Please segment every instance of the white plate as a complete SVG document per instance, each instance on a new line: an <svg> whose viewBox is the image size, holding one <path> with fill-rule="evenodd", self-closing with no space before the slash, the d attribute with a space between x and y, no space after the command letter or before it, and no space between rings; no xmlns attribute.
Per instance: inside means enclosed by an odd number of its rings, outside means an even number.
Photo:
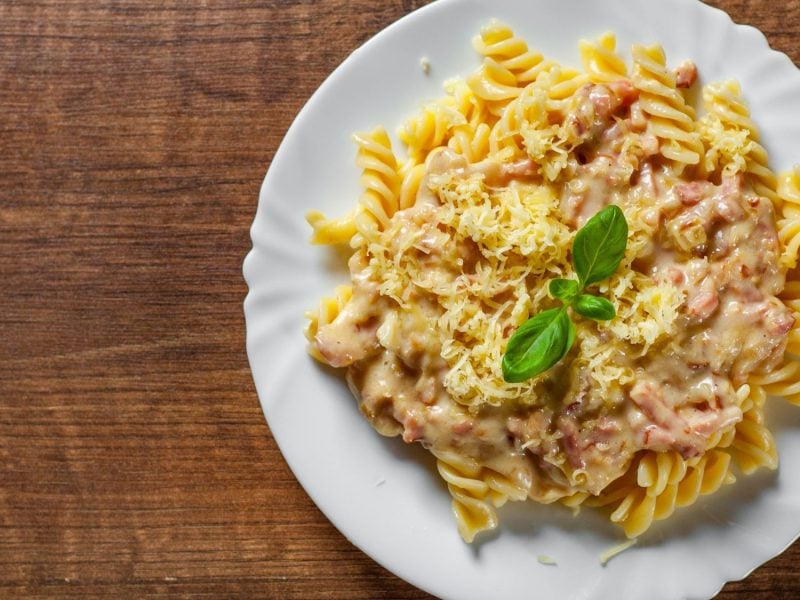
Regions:
<svg viewBox="0 0 800 600"><path fill-rule="evenodd" d="M480 64L469 41L492 16L505 21L534 48L565 63L579 65L576 41L614 30L623 49L636 42L663 44L671 65L693 57L704 81L739 78L775 167L784 170L800 159L799 72L786 56L770 50L763 35L753 28L735 25L726 14L694 0L494 0L440 0L395 23L351 55L314 94L291 127L264 180L252 233L253 247L243 268L250 290L245 303L248 354L257 390L269 425L289 465L314 501L347 538L385 567L420 588L443 598L636 598L663 599L712 597L727 580L738 579L781 551L800 534L800 478L792 475L800 470L800 411L773 400L769 416L775 430L782 462L779 472L740 477L737 483L654 526L638 545L601 567L597 555L622 539L619 532L591 509L574 518L564 507L517 503L500 510L501 528L470 547L460 540L450 510L450 498L425 451L378 435L360 415L343 379L306 356L302 313L347 278L341 262L329 248L311 247L304 212L315 207L332 216L343 214L355 203L360 192L350 133L383 124L391 131L424 100L441 96L441 83L451 76L468 74ZM541 553L556 559L558 566L543 566L536 561ZM419 66L423 55L433 67L426 77Z"/></svg>

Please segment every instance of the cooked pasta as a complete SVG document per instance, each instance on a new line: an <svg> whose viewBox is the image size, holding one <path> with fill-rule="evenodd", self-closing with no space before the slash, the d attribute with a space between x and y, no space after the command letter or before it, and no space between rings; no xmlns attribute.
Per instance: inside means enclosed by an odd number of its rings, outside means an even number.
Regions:
<svg viewBox="0 0 800 600"><path fill-rule="evenodd" d="M582 70L564 66L533 50L505 24L492 20L472 42L483 62L473 75L446 82L444 98L428 102L397 131L406 156L398 160L384 128L354 135L364 191L353 212L337 220L309 212L313 243L350 244L351 285L342 286L307 317L310 354L333 367L344 367L362 413L380 433L423 444L436 458L439 473L449 492L459 533L467 542L498 525L498 508L508 501L558 502L577 511L583 506L601 509L632 539L681 508L757 469L777 469L776 445L763 416L769 395L800 405L800 279L794 271L800 246L800 168L775 176L737 82L712 83L703 87L701 108L688 102L698 74L690 60L671 68L661 46L632 46L630 66L618 51L613 33L579 43ZM571 248L580 226L609 203L622 209L628 228L627 248L616 273L592 287L613 305L615 317L609 321L575 320L574 347L554 367L524 382L508 382L500 365L512 333L535 314L555 306L548 283L555 278L575 279Z"/></svg>
<svg viewBox="0 0 800 600"><path fill-rule="evenodd" d="M581 61L590 81L594 83L603 83L617 81L628 78L627 66L624 61L616 52L616 37L613 33L609 32L600 37L596 42L585 40L579 42Z"/></svg>
<svg viewBox="0 0 800 600"><path fill-rule="evenodd" d="M399 131L399 138L407 147L410 155L417 160L421 160L433 149L445 144L451 136L456 127L467 124L466 118L457 108L454 97L447 97L453 102L435 102L424 107L418 116L411 117Z"/></svg>
<svg viewBox="0 0 800 600"><path fill-rule="evenodd" d="M489 135L491 129L488 122L490 118L487 107L484 101L478 98L465 82L461 80L451 80L446 87L449 94L454 98L456 108L463 117L463 123L453 127L451 136L448 142L448 146L458 153L468 158L469 162L477 162L485 158L489 150Z"/></svg>
<svg viewBox="0 0 800 600"><path fill-rule="evenodd" d="M396 158L392 150L391 142L385 129L380 127L369 133L358 133L353 136L358 148L356 163L362 170L361 182L365 189L359 201L359 205L355 217L355 225L359 233L368 241L374 238L377 232L385 230L391 218L399 208L399 194L401 181Z"/></svg>
<svg viewBox="0 0 800 600"><path fill-rule="evenodd" d="M778 221L779 233L784 249L783 260L785 265L790 268L795 268L797 264L798 253L800 249L800 166L796 166L794 170L784 173L780 178L778 186L778 194L783 203L782 210L783 218Z"/></svg>
<svg viewBox="0 0 800 600"><path fill-rule="evenodd" d="M618 484L612 484L612 490L586 503L595 506L610 506L610 520L620 525L629 537L636 537L648 529L653 522L668 518L676 508L693 504L699 496L713 493L723 485L735 481L729 470L731 455L719 450L710 450L700 457L687 461L676 453L648 453L643 456L636 469L637 482L628 482L624 479Z"/></svg>
<svg viewBox="0 0 800 600"><path fill-rule="evenodd" d="M474 460L454 452L436 453L438 472L446 483L452 498L452 506L461 536L470 543L479 532L494 529L497 525L497 516L495 508L502 506L510 499L519 501L527 498L527 490L515 484L498 473L482 467Z"/></svg>
<svg viewBox="0 0 800 600"><path fill-rule="evenodd" d="M636 88L640 92L639 101L647 123L648 132L654 135L659 141L659 153L671 161L673 168L680 172L686 167L699 164L704 151L695 123L694 113L677 87L676 75L667 68L665 54L660 46L645 47L637 45L632 49L634 67L631 80Z"/></svg>
<svg viewBox="0 0 800 600"><path fill-rule="evenodd" d="M338 317L342 310L347 304L352 296L352 286L348 285L339 285L336 289L333 297L326 297L321 300L316 311L308 311L305 315L308 321L305 332L305 336L309 342L309 352L311 356L323 363L326 362L314 345L314 341L320 328L330 324Z"/></svg>
<svg viewBox="0 0 800 600"><path fill-rule="evenodd" d="M520 38L516 37L510 27L494 19L482 29L479 35L473 39L473 46L480 54L497 62L514 75L516 87L522 87L536 80L540 73L553 65L553 61L546 60L540 53L529 50L527 43Z"/></svg>
<svg viewBox="0 0 800 600"><path fill-rule="evenodd" d="M790 357L781 367L769 373L753 376L752 381L756 385L760 386L766 394L774 396L782 397L794 404L800 405L800 361ZM796 332L798 328L793 328L792 333Z"/></svg>
<svg viewBox="0 0 800 600"><path fill-rule="evenodd" d="M759 142L759 132L749 115L749 111L742 97L739 84L735 80L721 83L712 83L703 88L703 106L706 113L704 120L711 123L711 128L717 125L713 135L709 136L710 149L706 154L706 164L722 171L726 175L742 172L751 181L754 192L769 199L775 204L779 204L776 177L769 167L767 152ZM734 141L737 136L744 141L740 144Z"/></svg>

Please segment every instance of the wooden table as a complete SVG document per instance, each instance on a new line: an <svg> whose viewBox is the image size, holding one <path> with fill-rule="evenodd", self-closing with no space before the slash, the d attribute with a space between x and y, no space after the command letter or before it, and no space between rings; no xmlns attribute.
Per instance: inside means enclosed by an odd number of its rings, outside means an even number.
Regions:
<svg viewBox="0 0 800 600"><path fill-rule="evenodd" d="M251 380L244 347L242 259L249 248L248 232L264 172L294 115L327 74L363 41L425 0L221 0L195 1L0 0L0 441L0 597L193 595L219 597L391 599L428 597L385 571L347 542L318 511L289 472L265 424ZM758 26L775 46L800 63L800 2L715 0L738 21ZM740 582L728 585L720 598L787 598L800 596L799 544Z"/></svg>

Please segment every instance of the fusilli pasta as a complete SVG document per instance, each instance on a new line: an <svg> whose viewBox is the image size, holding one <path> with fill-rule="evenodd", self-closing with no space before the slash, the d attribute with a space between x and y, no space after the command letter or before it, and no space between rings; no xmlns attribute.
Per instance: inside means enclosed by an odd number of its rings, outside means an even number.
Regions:
<svg viewBox="0 0 800 600"><path fill-rule="evenodd" d="M786 335L769 351L778 358L766 369L755 368L704 397L701 383L681 413L658 395L668 386L642 385L644 366L634 361L669 346L674 353L679 319L719 310L720 301L676 284L690 269L670 274L674 283L654 285L656 267L637 272L638 261L646 261L666 214L697 205L711 194L747 190L751 210L767 197L777 219L781 268L795 269L800 249L800 166L776 178L737 82L712 83L702 88L703 115L699 120L683 89L695 81L669 68L662 47L633 45L631 68L618 53L613 33L578 44L583 70L567 68L531 49L508 26L492 20L472 42L483 63L469 78L448 80L444 97L427 103L396 132L408 156L399 162L384 128L354 135L364 192L353 212L338 220L309 212L314 244L349 243L369 278L370 297L358 286L341 286L306 317L311 354L325 363L340 350L324 336L330 325L369 340L368 353L380 348L382 363L359 364L362 348L350 345L340 364L358 364L353 380L362 379L367 368L380 372L379 394L366 385L359 401L375 423L388 418L392 435L401 430L406 441L423 441L437 459L438 472L447 485L460 534L467 541L497 525L497 508L509 500L558 501L576 511L582 506L603 508L630 538L640 535L653 523L736 480L734 473L777 468L777 448L763 416L768 395L800 402L800 279L794 271L774 286L775 336ZM581 345L556 377L517 384L503 383L499 360L510 331L553 301L543 281L573 275L565 260L576 223L586 217L585 207L611 202L624 206L630 229L624 271L601 286L622 319L599 325L577 324ZM581 404L592 390L602 391L600 404L630 403L637 385L636 405L655 440L635 447L602 484L593 487L594 473L580 461L609 432L598 417L585 448L582 428L569 428L566 400L557 419L547 407L554 389ZM669 239L669 252L691 255L708 250L709 228L697 211ZM385 385L393 377L405 377L402 395L419 403L406 413L397 406ZM421 416L431 406L447 416L444 429L427 439L427 424ZM356 300L376 311L354 325L348 304ZM499 446L520 461L513 469L488 457ZM690 438L675 439L697 411L705 419ZM638 184L644 190L635 206L625 205L625 191ZM659 206L655 171L673 194ZM725 393L726 418L711 422ZM606 195L595 194L597 168ZM717 205L719 221L736 219Z"/></svg>
<svg viewBox="0 0 800 600"><path fill-rule="evenodd" d="M664 50L659 46L646 47L635 44L632 49L633 62L632 83L641 92L639 97L642 110L648 117L648 132L653 134L660 142L659 152L672 162L676 171L681 172L685 167L699 165L704 149L694 122L694 112L676 86L675 75L667 69Z"/></svg>

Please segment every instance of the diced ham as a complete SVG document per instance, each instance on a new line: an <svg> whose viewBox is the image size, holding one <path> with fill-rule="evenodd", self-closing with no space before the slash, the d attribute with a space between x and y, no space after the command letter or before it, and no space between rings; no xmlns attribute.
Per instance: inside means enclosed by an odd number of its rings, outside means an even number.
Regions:
<svg viewBox="0 0 800 600"><path fill-rule="evenodd" d="M696 82L698 75L697 67L694 62L690 60L686 60L679 65L675 70L676 82L676 87L685 89L691 87Z"/></svg>
<svg viewBox="0 0 800 600"><path fill-rule="evenodd" d="M640 141L644 157L651 157L657 155L660 150L660 143L657 137L651 134L645 134L640 136Z"/></svg>
<svg viewBox="0 0 800 600"><path fill-rule="evenodd" d="M701 322L707 319L712 315L719 305L719 297L717 293L704 291L697 294L687 302L687 314L694 319Z"/></svg>
<svg viewBox="0 0 800 600"><path fill-rule="evenodd" d="M795 323L795 318L783 305L771 302L765 302L764 317L764 322L768 332L776 336L783 336L791 330Z"/></svg>
<svg viewBox="0 0 800 600"><path fill-rule="evenodd" d="M452 432L457 435L461 436L469 434L472 430L474 426L472 420L464 420L453 424L452 428Z"/></svg>
<svg viewBox="0 0 800 600"><path fill-rule="evenodd" d="M705 196L709 187L708 182L695 182L682 183L674 187L675 191L681 203L686 206L693 206L699 203Z"/></svg>
<svg viewBox="0 0 800 600"><path fill-rule="evenodd" d="M409 414L403 419L402 423L404 430L402 436L402 438L405 443L411 443L422 440L424 436L424 432L423 423L413 414Z"/></svg>
<svg viewBox="0 0 800 600"><path fill-rule="evenodd" d="M729 197L721 196L717 202L715 208L716 215L720 217L725 221L729 223L733 223L741 219L743 215L743 212L740 206L736 202L732 202Z"/></svg>
<svg viewBox="0 0 800 600"><path fill-rule="evenodd" d="M710 433L723 430L740 420L742 416L741 410L734 405L723 408L714 408L707 406L705 410L693 408L683 408L680 414L666 402L663 386L649 379L638 380L630 392L630 397L646 417L644 426L640 428L639 436L643 447L659 451L676 450L684 459L703 454Z"/></svg>
<svg viewBox="0 0 800 600"><path fill-rule="evenodd" d="M667 277L670 282L677 286L681 286L685 283L686 279L686 275L680 269L674 268L669 268L667 271Z"/></svg>
<svg viewBox="0 0 800 600"><path fill-rule="evenodd" d="M670 432L656 425L647 425L642 432L642 438L644 447L651 448L660 448L658 447L668 448L676 441Z"/></svg>
<svg viewBox="0 0 800 600"><path fill-rule="evenodd" d="M532 159L523 159L509 164L505 163L501 164L499 185L507 185L511 179L526 178L533 177L536 173L537 165Z"/></svg>
<svg viewBox="0 0 800 600"><path fill-rule="evenodd" d="M638 91L629 80L625 79L605 84L598 84L591 86L589 93L589 98L594 106L596 115L602 118L606 118L615 113L620 109L629 107L632 103L638 99L639 93Z"/></svg>
<svg viewBox="0 0 800 600"><path fill-rule="evenodd" d="M589 95L589 99L594 107L595 116L601 118L605 118L612 113L617 104L616 99L609 88L602 85L595 85L590 88Z"/></svg>

